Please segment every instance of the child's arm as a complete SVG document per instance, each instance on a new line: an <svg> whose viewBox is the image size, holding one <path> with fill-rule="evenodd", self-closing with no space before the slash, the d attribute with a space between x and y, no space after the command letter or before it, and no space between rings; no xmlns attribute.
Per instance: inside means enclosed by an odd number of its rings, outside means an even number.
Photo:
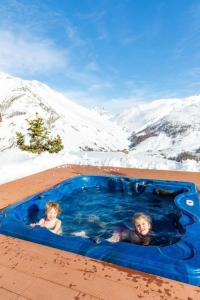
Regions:
<svg viewBox="0 0 200 300"><path fill-rule="evenodd" d="M43 218L41 219L40 220L40 221L36 223L32 223L28 225L33 228L38 225L42 227L44 227L45 221L45 219Z"/></svg>
<svg viewBox="0 0 200 300"><path fill-rule="evenodd" d="M52 232L56 234L58 234L60 232L61 228L61 222L62 221L58 220L57 219L55 227L53 230L49 230Z"/></svg>
<svg viewBox="0 0 200 300"><path fill-rule="evenodd" d="M40 219L38 223L35 224L38 225L42 227L45 227L45 219L43 217L42 219Z"/></svg>
<svg viewBox="0 0 200 300"><path fill-rule="evenodd" d="M111 237L106 240L113 243L121 241L120 240L120 234L117 232L115 232Z"/></svg>

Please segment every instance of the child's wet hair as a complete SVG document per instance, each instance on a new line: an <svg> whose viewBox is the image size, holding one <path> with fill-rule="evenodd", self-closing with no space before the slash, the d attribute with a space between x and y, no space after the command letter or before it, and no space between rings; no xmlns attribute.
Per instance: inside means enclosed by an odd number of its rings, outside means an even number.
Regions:
<svg viewBox="0 0 200 300"><path fill-rule="evenodd" d="M140 218L145 219L151 226L152 220L150 216L145 214L141 212L137 212L139 213L135 213L132 219L132 220L134 224L136 220Z"/></svg>
<svg viewBox="0 0 200 300"><path fill-rule="evenodd" d="M46 203L45 207L45 211L47 211L53 208L57 211L58 215L59 214L61 213L61 209L59 204L58 203L53 201L50 201Z"/></svg>

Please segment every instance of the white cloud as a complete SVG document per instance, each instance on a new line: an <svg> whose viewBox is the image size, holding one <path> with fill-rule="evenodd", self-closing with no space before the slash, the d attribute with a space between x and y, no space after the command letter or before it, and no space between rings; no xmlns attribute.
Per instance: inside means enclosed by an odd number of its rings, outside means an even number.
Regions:
<svg viewBox="0 0 200 300"><path fill-rule="evenodd" d="M71 25L69 22L70 21L64 21L66 22L65 26L65 30L68 40L70 41L71 47L80 47L85 45L85 41L81 38L76 27Z"/></svg>
<svg viewBox="0 0 200 300"><path fill-rule="evenodd" d="M138 99L131 97L129 98L114 98L109 101L108 101L103 105L106 110L111 112L115 114L121 113L125 109L133 107L136 102L138 102Z"/></svg>
<svg viewBox="0 0 200 300"><path fill-rule="evenodd" d="M80 105L90 108L92 108L96 106L100 106L98 105L101 104L100 100L96 97L92 97L86 92L79 90L75 90L77 91L61 91L68 99L79 104Z"/></svg>
<svg viewBox="0 0 200 300"><path fill-rule="evenodd" d="M123 37L121 38L120 39L121 44L126 46L127 44L127 46L134 43L138 42L140 40L145 37L145 34L144 33L138 34L134 34L127 33L121 36Z"/></svg>
<svg viewBox="0 0 200 300"><path fill-rule="evenodd" d="M113 86L110 82L99 82L95 84L94 84L89 87L89 92L95 91L102 90L110 88L114 87Z"/></svg>
<svg viewBox="0 0 200 300"><path fill-rule="evenodd" d="M63 69L67 67L68 55L67 51L60 50L51 40L32 36L26 32L21 32L17 34L13 31L0 30L0 68L2 71L19 74L19 75L26 74L43 74L50 71Z"/></svg>
<svg viewBox="0 0 200 300"><path fill-rule="evenodd" d="M126 98L114 98L110 99L108 98L104 98L103 99L101 95L93 94L93 95L88 91L83 91L78 90L74 91L61 91L68 99L81 105L90 108L98 107L102 107L104 108L108 111L114 114L116 114L122 112L123 110L133 106L136 102L140 102L136 98L132 97Z"/></svg>
<svg viewBox="0 0 200 300"><path fill-rule="evenodd" d="M87 64L86 69L89 71L95 72L99 72L100 70L100 68L96 62L92 61L91 62Z"/></svg>

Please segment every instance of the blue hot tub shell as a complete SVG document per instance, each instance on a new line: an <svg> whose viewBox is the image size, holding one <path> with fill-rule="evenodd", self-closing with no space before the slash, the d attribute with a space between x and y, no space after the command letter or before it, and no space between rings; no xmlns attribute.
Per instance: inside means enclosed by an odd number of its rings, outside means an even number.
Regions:
<svg viewBox="0 0 200 300"><path fill-rule="evenodd" d="M200 285L200 241L199 237L200 227L200 208L197 190L195 184L188 182L169 181L131 178L115 176L83 175L66 180L55 186L50 189L27 198L2 210L0 214L0 233L42 244L101 260L122 266L162 276L198 286ZM48 230L38 226L32 229L23 221L30 207L35 207L42 210L49 199L57 201L75 191L85 188L90 188L92 187L102 187L108 189L123 190L134 189L140 193L144 186L146 191L150 192L156 189L159 190L181 191L174 199L176 205L181 211L181 217L179 221L185 232L181 239L177 243L163 247L157 246L144 246L120 242L116 243L110 243L105 240L98 244L89 239L75 236L60 236L52 233Z"/></svg>

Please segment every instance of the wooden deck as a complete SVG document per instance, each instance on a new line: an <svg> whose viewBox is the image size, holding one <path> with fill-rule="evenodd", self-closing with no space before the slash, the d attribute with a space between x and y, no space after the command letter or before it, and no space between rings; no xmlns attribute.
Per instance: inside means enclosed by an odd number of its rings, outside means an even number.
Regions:
<svg viewBox="0 0 200 300"><path fill-rule="evenodd" d="M200 288L164 278L125 268L95 260L79 255L37 244L2 235L0 235L0 299L4 300L11 299L16 299L20 300L25 299L55 299L60 300L81 299L85 300L90 299L133 300L137 299L148 300L200 300ZM152 178L173 180L190 181L195 182L200 186L200 174L193 172L176 172L134 169L116 168L105 168L77 166L63 166L20 179L0 186L0 209L21 199L40 191L44 190L65 179L80 174L107 174L124 175L143 178Z"/></svg>

